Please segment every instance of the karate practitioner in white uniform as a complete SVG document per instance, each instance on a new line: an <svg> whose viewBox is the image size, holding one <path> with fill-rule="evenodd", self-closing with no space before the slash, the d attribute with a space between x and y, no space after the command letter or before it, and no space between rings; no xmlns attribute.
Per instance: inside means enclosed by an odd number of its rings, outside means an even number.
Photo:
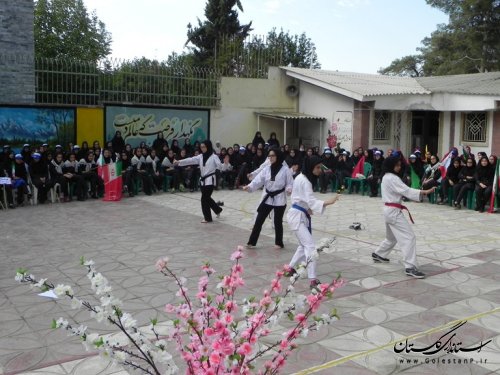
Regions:
<svg viewBox="0 0 500 375"><path fill-rule="evenodd" d="M316 247L312 236L311 219L311 214L322 214L326 206L334 204L338 199L338 195L327 200L323 201L316 199L313 193L313 187L317 178L322 172L321 166L322 162L321 158L317 156L312 156L304 161L304 167L301 174L296 177L293 184L291 199L292 206L287 213L287 220L290 228L294 233L299 243L299 245L289 264L292 268L290 276L296 273L295 266L311 258L311 260L307 268L308 277L310 281L310 287L314 288L321 283L317 278L316 269Z"/></svg>
<svg viewBox="0 0 500 375"><path fill-rule="evenodd" d="M383 168L384 175L382 179L381 188L382 200L384 204L384 217L386 225L386 238L372 255L374 262L378 263L390 261L387 257L397 243L400 245L403 257L403 261L406 275L418 278L424 278L425 274L419 271L416 256L416 240L415 235L410 225L404 216L402 211L408 209L401 204L403 197L407 198L414 201L420 201L422 195L427 195L433 193L436 187L426 190L419 190L411 188L404 183L399 176L401 169L401 161L399 157L389 157L384 161ZM410 213L410 219L413 223L413 220Z"/></svg>
<svg viewBox="0 0 500 375"><path fill-rule="evenodd" d="M264 186L263 197L257 209L257 216L249 239L247 245L248 248L255 247L257 243L261 230L263 224L271 212L274 212L275 244L275 249L280 249L284 247L283 238L283 225L282 221L286 207L287 199L286 194L292 193L293 178L289 167L283 165L284 155L279 149L271 149L267 157L272 161L269 165L261 170L249 184L242 188L250 193Z"/></svg>

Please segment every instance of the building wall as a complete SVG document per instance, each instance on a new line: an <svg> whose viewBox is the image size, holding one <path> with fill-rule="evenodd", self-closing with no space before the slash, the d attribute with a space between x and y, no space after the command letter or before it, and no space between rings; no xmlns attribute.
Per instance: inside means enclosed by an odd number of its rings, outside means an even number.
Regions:
<svg viewBox="0 0 500 375"><path fill-rule="evenodd" d="M17 0L13 1L1 0L0 6L0 103L5 104L29 104L34 103L35 99L34 49L34 35L33 31L34 15L34 4L32 0Z"/></svg>
<svg viewBox="0 0 500 375"><path fill-rule="evenodd" d="M100 145L104 146L104 115L103 108L77 108L77 119L76 123L77 127L77 137L76 141L78 145L81 145L83 141L87 141L91 148L95 140L99 141Z"/></svg>
<svg viewBox="0 0 500 375"><path fill-rule="evenodd" d="M300 86L299 103L299 112L326 118L326 121L322 122L314 121L302 122L299 126L299 136L310 138L318 141L317 145L321 147L325 146L329 128L334 120L334 116L336 112L351 112L354 120L354 100L352 99L312 85L307 83L301 82ZM352 139L350 143L342 142L341 147L352 151L353 145Z"/></svg>
<svg viewBox="0 0 500 375"><path fill-rule="evenodd" d="M234 143L245 144L251 142L257 130L257 116L255 112L290 111L296 111L297 98L289 97L286 93L286 89L291 83L291 79L282 74L279 68L269 68L268 79L255 79L223 77L221 82L220 91L221 104L220 109L211 110L211 139L220 141L222 145L230 145ZM263 137L267 140L272 131L276 132L280 143L283 143L283 121L266 118L260 118L260 126Z"/></svg>

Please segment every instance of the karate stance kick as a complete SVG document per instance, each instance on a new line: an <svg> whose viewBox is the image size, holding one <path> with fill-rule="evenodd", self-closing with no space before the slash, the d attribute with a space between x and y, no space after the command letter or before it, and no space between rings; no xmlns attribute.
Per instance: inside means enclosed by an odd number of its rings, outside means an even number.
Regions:
<svg viewBox="0 0 500 375"><path fill-rule="evenodd" d="M387 257L397 243L400 245L403 257L403 261L406 275L421 279L426 275L417 269L416 249L416 237L410 225L404 216L401 210L407 210L413 224L413 220L407 208L401 204L403 197L416 201L420 201L422 196L430 194L437 188L435 187L425 190L421 190L410 188L400 179L401 161L399 157L389 157L384 161L383 168L384 177L383 175L381 186L382 201L384 204L384 216L386 227L386 238L372 255L372 257L375 263L388 262L390 261Z"/></svg>
<svg viewBox="0 0 500 375"><path fill-rule="evenodd" d="M212 144L210 140L206 140L199 145L202 153L196 156L178 161L174 160L174 165L183 166L199 164L201 176L200 178L201 192L201 204L204 220L200 223L207 223L212 222L211 210L213 210L218 218L223 209L213 200L211 196L216 185L216 170L221 168L222 165L218 156L214 153Z"/></svg>
<svg viewBox="0 0 500 375"><path fill-rule="evenodd" d="M292 205L287 214L287 220L290 228L294 233L299 243L299 245L289 264L292 268L289 277L297 272L294 267L298 264L310 260L307 269L308 277L310 281L310 288L314 288L321 283L317 278L316 269L316 248L314 240L312 236L311 219L311 214L322 214L326 206L334 204L338 199L338 195L327 200L323 201L316 199L313 194L313 187L316 182L317 177L321 175L322 171L321 165L323 161L317 156L312 156L304 160L303 172L294 179L291 200Z"/></svg>
<svg viewBox="0 0 500 375"><path fill-rule="evenodd" d="M257 216L249 239L247 245L248 248L255 247L257 243L262 227L266 219L273 210L274 214L275 242L275 249L280 249L284 247L283 238L283 225L282 221L286 207L286 193L291 194L294 179L289 168L283 165L284 155L279 149L270 149L268 156L271 163L262 169L249 184L243 187L244 191L252 192L264 186L263 197L257 209Z"/></svg>

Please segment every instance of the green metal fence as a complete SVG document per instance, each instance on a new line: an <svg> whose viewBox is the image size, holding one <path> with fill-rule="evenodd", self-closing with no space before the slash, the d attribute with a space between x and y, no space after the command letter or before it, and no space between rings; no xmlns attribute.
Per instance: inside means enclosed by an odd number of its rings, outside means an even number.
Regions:
<svg viewBox="0 0 500 375"><path fill-rule="evenodd" d="M109 59L97 63L77 61L37 58L35 62L36 88L36 102L47 104L96 105L104 103L124 103L208 107L216 107L218 103L218 86L221 76L213 70L206 68L169 67L160 62L143 59L130 61L115 59Z"/></svg>

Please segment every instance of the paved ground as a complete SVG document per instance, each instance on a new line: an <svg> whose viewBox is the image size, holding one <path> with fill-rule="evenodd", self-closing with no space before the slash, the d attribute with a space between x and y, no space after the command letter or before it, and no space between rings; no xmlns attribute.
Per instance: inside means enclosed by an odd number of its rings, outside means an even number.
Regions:
<svg viewBox="0 0 500 375"><path fill-rule="evenodd" d="M299 348L293 355L283 373L358 374L500 374L500 216L428 204L409 203L414 218L421 269L429 275L425 280L411 280L403 274L398 252L393 253L391 264L374 265L369 256L384 235L380 200L356 195L346 195L323 216L313 217L315 238L337 235L335 251L320 257L319 277L325 280L340 272L348 282L327 305L338 309L342 319L328 329L302 340ZM68 305L39 297L26 286L16 284L13 278L16 267L25 266L36 275L48 277L56 282L67 282L88 294L88 282L78 262L80 255L93 258L115 287L116 294L125 301L125 307L145 324L167 302L173 299L173 286L167 283L154 271L153 264L159 256L169 255L175 268L185 276L198 275L198 265L209 258L218 270L227 270L229 255L236 245L246 243L260 193L250 194L240 191L218 191L214 197L225 202L222 218L210 225L202 225L198 194L164 194L123 200L119 203L79 202L22 208L0 213L0 374L128 374L123 370L86 353L78 340L50 328L51 319L67 315L101 332L113 332L109 326L100 327L90 319L87 313L70 310ZM273 250L272 228L268 222L256 250L248 250L245 260L247 286L244 294L258 294L266 286L275 268L291 259L295 241L286 229L285 250ZM420 353L396 354L393 349L396 343L409 337L408 343L420 348L431 345L450 329L445 325L461 319L468 319L451 340L469 348L492 339L481 351L448 353L443 350L431 357ZM361 222L366 229L356 232L347 227L354 222ZM473 363L452 363L471 358ZM307 287L307 280L300 280L301 287Z"/></svg>

